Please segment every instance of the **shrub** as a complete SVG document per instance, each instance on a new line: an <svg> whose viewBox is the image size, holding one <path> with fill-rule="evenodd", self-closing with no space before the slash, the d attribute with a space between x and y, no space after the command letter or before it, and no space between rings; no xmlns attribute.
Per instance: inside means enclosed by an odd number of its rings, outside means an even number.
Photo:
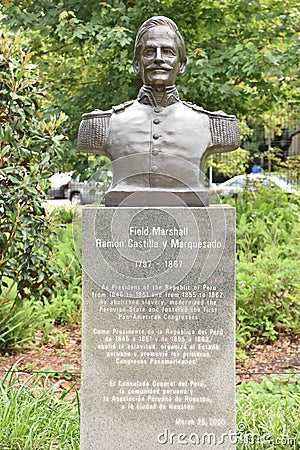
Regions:
<svg viewBox="0 0 300 450"><path fill-rule="evenodd" d="M44 318L46 324L75 326L79 324L81 320L82 278L81 271L81 265L76 255L73 238L72 228L71 224L64 225L61 223L56 225L56 239L53 245L53 257L56 263L58 269L62 274L63 278L62 283L53 287L52 297L43 299L43 304L40 304L40 313ZM46 341L51 334L48 326L42 327L44 330L44 338ZM67 217L64 213L61 217Z"/></svg>
<svg viewBox="0 0 300 450"><path fill-rule="evenodd" d="M244 192L238 196L236 203L237 219L237 342L239 349L243 349L250 340L260 337L270 340L274 340L280 331L297 333L299 329L299 318L300 314L298 304L300 291L299 266L300 225L299 220L300 211L298 198L289 196L277 188L262 188L254 192Z"/></svg>
<svg viewBox="0 0 300 450"><path fill-rule="evenodd" d="M5 303L0 310L0 354L13 353L19 351L23 346L37 344L35 333L40 330L39 337L39 345L53 338L53 327L57 324L72 326L79 325L81 317L81 268L80 263L76 256L73 244L72 224L65 225L57 224L52 228L55 232L55 240L52 241L52 256L57 272L62 276L52 288L52 292L51 296L44 296L38 299L33 296L26 298L21 302L17 302L12 310L9 302ZM12 296L17 294L12 291ZM18 289L15 285L15 291Z"/></svg>
<svg viewBox="0 0 300 450"><path fill-rule="evenodd" d="M278 247L283 245L291 247L290 245L292 241L296 245L300 243L300 237L299 233L300 229L299 219L300 217L299 198L295 196L290 196L280 189L275 187L274 188L258 186L256 192L243 192L239 194L235 203L237 220L237 255L239 259L253 260L260 252L264 253L266 246Z"/></svg>
<svg viewBox="0 0 300 450"><path fill-rule="evenodd" d="M39 77L37 69L31 62L31 55L19 34L15 37L1 35L0 54L0 166L1 170L0 183L0 305L10 305L0 323L1 327L15 306L25 299L40 298L51 295L51 290L59 276L52 258L51 243L52 232L49 221L42 206L42 202L45 197L44 190L47 186L47 180L61 157L63 136L56 132L65 119L63 115L47 119L44 112L38 110L38 104L44 95L39 89Z"/></svg>
<svg viewBox="0 0 300 450"><path fill-rule="evenodd" d="M63 274L63 287L54 287L52 297L46 300L44 304L45 313L57 324L67 324L71 326L77 325L80 321L81 313L82 284L81 265L76 255L73 238L72 225L68 224L58 229L57 234L57 238L53 247L53 252L57 266Z"/></svg>
<svg viewBox="0 0 300 450"><path fill-rule="evenodd" d="M299 260L279 257L281 249L267 247L264 253L252 262L244 261L237 261L237 341L239 348L244 348L249 342L252 339L263 337L267 340L273 341L279 332L295 333L299 332L300 315L299 306L300 283L299 276Z"/></svg>
<svg viewBox="0 0 300 450"><path fill-rule="evenodd" d="M72 223L73 219L74 212L74 208L58 207L56 207L56 208L52 210L50 214L51 222L55 224L62 225Z"/></svg>

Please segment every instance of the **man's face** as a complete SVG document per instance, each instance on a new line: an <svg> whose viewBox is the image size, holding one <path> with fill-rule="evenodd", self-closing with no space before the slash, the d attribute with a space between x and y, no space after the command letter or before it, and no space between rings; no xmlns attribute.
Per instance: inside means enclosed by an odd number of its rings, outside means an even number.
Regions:
<svg viewBox="0 0 300 450"><path fill-rule="evenodd" d="M142 36L141 43L140 57L138 61L135 62L135 71L142 79L144 84L152 86L157 88L174 85L176 80L177 76L183 73L185 68L185 63L180 63L178 46L176 38L176 33L168 27L164 26L156 26L148 31Z"/></svg>

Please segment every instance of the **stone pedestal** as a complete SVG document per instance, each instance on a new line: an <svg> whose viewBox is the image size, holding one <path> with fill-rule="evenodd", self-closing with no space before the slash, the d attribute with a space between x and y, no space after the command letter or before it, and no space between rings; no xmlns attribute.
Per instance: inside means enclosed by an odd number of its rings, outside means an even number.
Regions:
<svg viewBox="0 0 300 450"><path fill-rule="evenodd" d="M207 208L115 208L87 207L83 209L83 334L81 408L81 450L140 450L196 448L206 449L210 448L235 449L235 429L235 212L233 207L212 206Z"/></svg>

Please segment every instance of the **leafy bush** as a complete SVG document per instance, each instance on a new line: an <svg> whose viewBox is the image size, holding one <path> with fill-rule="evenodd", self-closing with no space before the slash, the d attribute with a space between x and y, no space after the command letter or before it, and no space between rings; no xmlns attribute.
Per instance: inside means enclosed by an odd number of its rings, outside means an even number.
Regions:
<svg viewBox="0 0 300 450"><path fill-rule="evenodd" d="M45 314L57 324L67 324L71 326L77 325L80 321L81 313L81 300L82 294L81 283L82 279L81 274L81 265L76 255L74 247L72 228L72 224L68 224L64 227L60 227L57 231L57 236L56 241L53 247L53 252L57 266L63 275L64 283L64 287L54 287L52 297L44 301L44 308Z"/></svg>
<svg viewBox="0 0 300 450"><path fill-rule="evenodd" d="M56 164L62 156L62 135L57 134L57 129L65 120L63 115L47 119L44 112L38 110L38 104L44 95L39 89L39 77L37 67L31 63L31 54L20 36L1 36L0 71L0 163L1 170L0 181L0 227L0 305L10 304L10 311L24 299L38 298L51 295L51 290L59 276L52 258L51 243L51 229L49 221L42 206L42 202L45 197L44 190L47 186L47 180L54 170Z"/></svg>
<svg viewBox="0 0 300 450"><path fill-rule="evenodd" d="M270 245L274 248L281 246L287 246L291 248L291 243L296 246L300 241L300 237L299 233L300 227L299 221L300 215L299 198L287 194L279 188L274 188L258 186L256 192L243 192L239 194L235 204L237 217L237 254L239 259L253 260L260 252L265 252L266 246Z"/></svg>
<svg viewBox="0 0 300 450"><path fill-rule="evenodd" d="M53 298L45 300L43 307L44 314L52 321L53 325L56 324L67 325L73 327L80 324L81 318L81 300L82 296L81 283L81 276L79 276L73 280L75 281L69 285L67 289L63 290L60 292L55 292Z"/></svg>
<svg viewBox="0 0 300 450"><path fill-rule="evenodd" d="M12 310L9 302L5 303L0 310L0 354L11 353L16 352L26 345L38 344L42 344L53 338L53 328L55 324L66 324L73 326L80 324L81 314L81 267L74 250L73 244L72 227L70 223L66 226L56 224L53 228L56 238L52 243L52 258L55 263L57 271L61 274L61 279L57 280L56 285L52 287L52 295L48 297L44 297L37 300L33 296L28 299L26 298L16 304ZM39 331L39 341L37 342L35 334Z"/></svg>
<svg viewBox="0 0 300 450"><path fill-rule="evenodd" d="M236 203L237 221L237 344L241 350L250 340L260 336L274 341L279 331L290 332L299 332L299 309L298 305L300 290L299 271L300 217L299 199L295 197L290 197L279 189L263 188L254 192L245 192L238 196Z"/></svg>
<svg viewBox="0 0 300 450"><path fill-rule="evenodd" d="M237 261L237 335L236 337L238 346L243 349L252 339L263 337L267 340L273 341L279 332L295 333L299 332L300 315L299 304L300 283L299 276L299 260L280 258L280 249L271 249L267 247L264 255L261 255L251 263L247 261Z"/></svg>
<svg viewBox="0 0 300 450"><path fill-rule="evenodd" d="M50 214L51 222L55 224L62 225L72 223L73 219L74 209L72 208L60 207L56 207L56 208L52 210Z"/></svg>
<svg viewBox="0 0 300 450"><path fill-rule="evenodd" d="M213 179L215 183L220 183L232 177L237 175L241 175L245 173L249 163L251 157L249 151L241 148L229 153L223 153L215 154L209 157L206 162L206 174L209 178L209 171L211 167L213 172Z"/></svg>

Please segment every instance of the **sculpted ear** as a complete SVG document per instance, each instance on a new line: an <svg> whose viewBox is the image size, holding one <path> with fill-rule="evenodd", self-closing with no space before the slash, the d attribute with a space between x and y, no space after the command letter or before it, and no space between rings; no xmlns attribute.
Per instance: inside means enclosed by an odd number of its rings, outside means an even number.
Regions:
<svg viewBox="0 0 300 450"><path fill-rule="evenodd" d="M138 60L136 59L134 59L133 64L133 68L136 75L136 76L140 76L140 65Z"/></svg>
<svg viewBox="0 0 300 450"><path fill-rule="evenodd" d="M186 65L186 61L182 61L180 64L178 75L180 76L181 75L185 72Z"/></svg>

